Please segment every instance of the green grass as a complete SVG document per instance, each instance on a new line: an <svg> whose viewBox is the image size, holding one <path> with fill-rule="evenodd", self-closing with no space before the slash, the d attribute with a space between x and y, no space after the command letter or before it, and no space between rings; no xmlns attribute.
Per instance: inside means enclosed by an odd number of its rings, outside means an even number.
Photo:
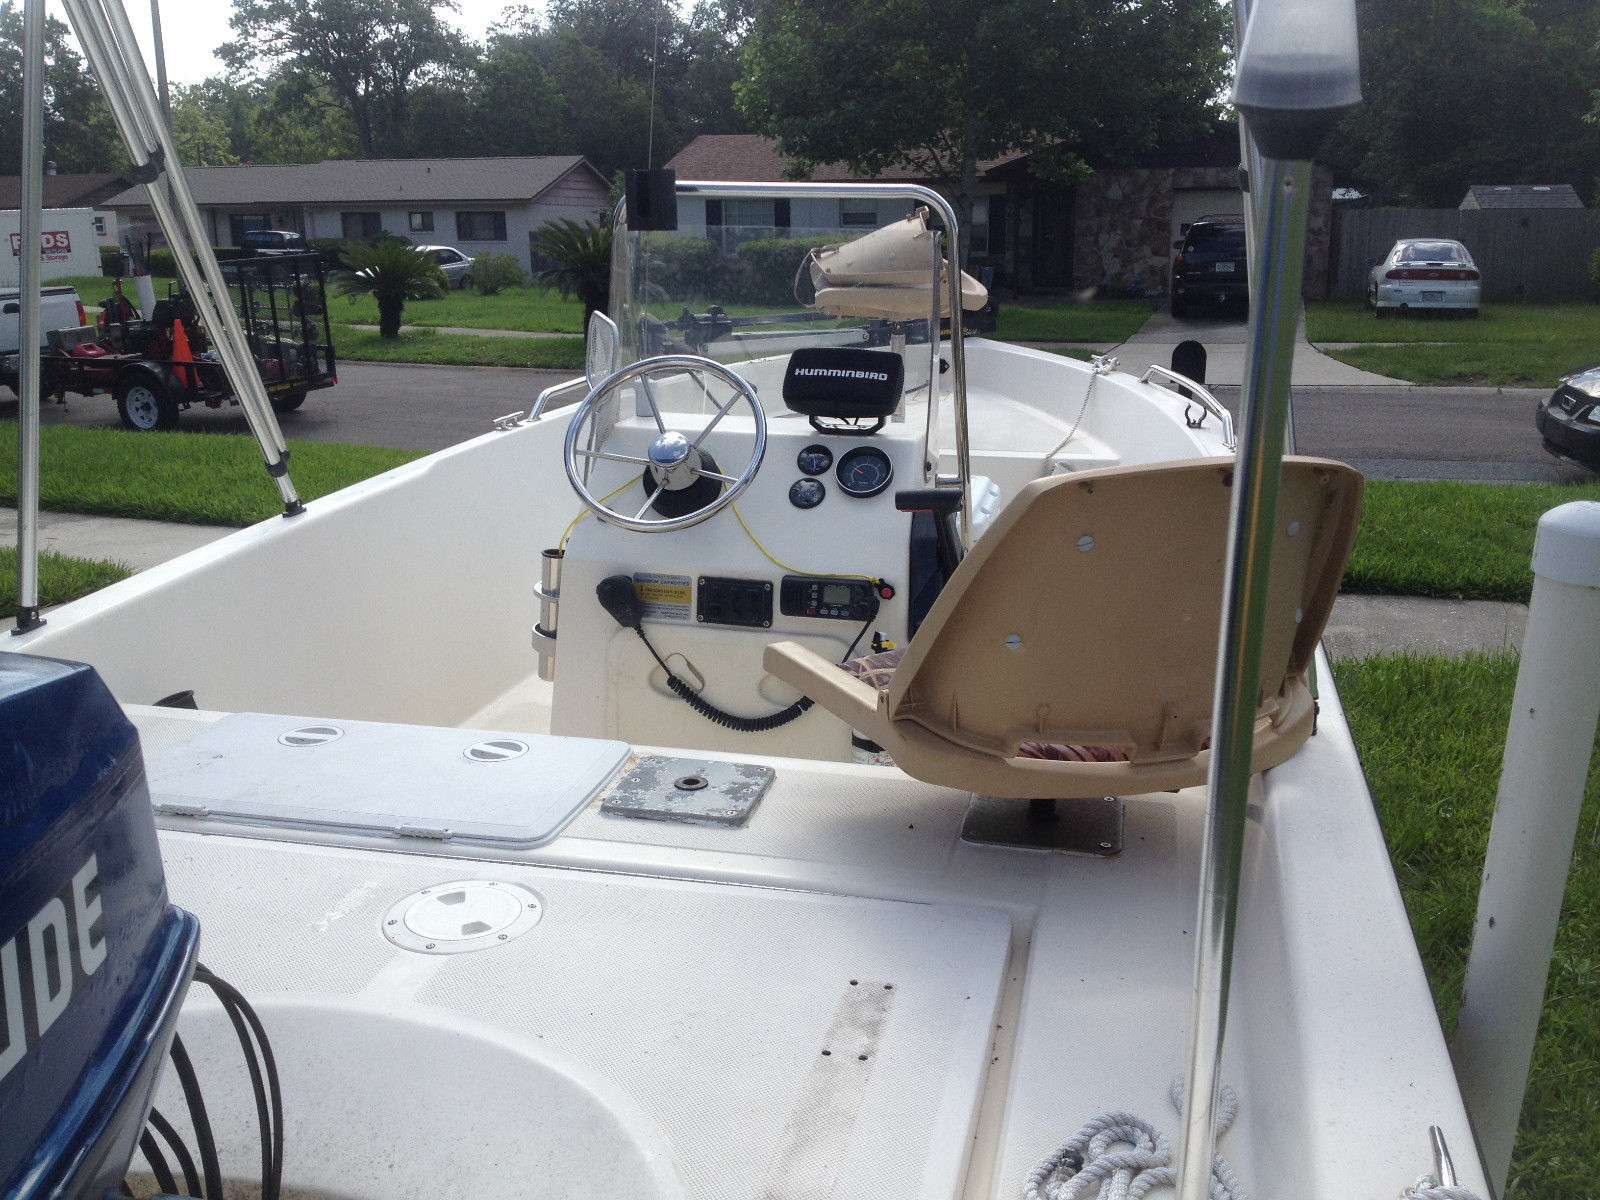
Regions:
<svg viewBox="0 0 1600 1200"><path fill-rule="evenodd" d="M454 290L441 299L407 301L402 319L407 325L444 326L484 329L534 331L582 334L584 307L575 299L562 300L558 292L532 288L511 288L492 296L483 296L471 290ZM329 312L333 319L342 323L378 324L376 301L370 296L350 297L334 296L330 287Z"/></svg>
<svg viewBox="0 0 1600 1200"><path fill-rule="evenodd" d="M129 576L130 570L119 563L75 558L44 552L39 557L38 599L41 607L58 605L107 586ZM16 617L18 599L17 584L17 551L9 547L0 547L0 619Z"/></svg>
<svg viewBox="0 0 1600 1200"><path fill-rule="evenodd" d="M173 432L150 433L62 426L42 429L40 479L41 507L52 510L203 524L244 526L280 513L283 507L253 440L245 436ZM322 442L290 441L291 470L299 495L309 501L422 456L420 452ZM0 437L0 504L16 504L16 439Z"/></svg>
<svg viewBox="0 0 1600 1200"><path fill-rule="evenodd" d="M1561 375L1600 359L1600 306L1585 304L1485 305L1478 319L1465 319L1438 313L1379 319L1357 302L1327 302L1307 304L1307 335L1313 343L1338 342L1382 343L1324 352L1358 368L1421 384L1438 385L1553 386Z"/></svg>
<svg viewBox="0 0 1600 1200"><path fill-rule="evenodd" d="M1372 481L1367 484L1357 542L1343 582L1343 591L1453 598L1527 601L1531 588L1530 560L1537 521L1546 510L1573 500L1600 500L1600 482L1577 485Z"/></svg>
<svg viewBox="0 0 1600 1200"><path fill-rule="evenodd" d="M1513 654L1455 659L1401 655L1335 662L1333 671L1354 733L1443 1026L1454 1031L1518 661ZM1594 1166L1600 1159L1600 990L1600 762L1592 762L1507 1193L1509 1200L1545 1200L1594 1195Z"/></svg>
<svg viewBox="0 0 1600 1200"><path fill-rule="evenodd" d="M1010 341L1077 341L1116 344L1127 340L1155 311L1154 302L1146 300L1122 299L1081 302L1067 301L1048 304L1000 304L994 339Z"/></svg>
<svg viewBox="0 0 1600 1200"><path fill-rule="evenodd" d="M584 365L584 340L579 337L519 338L439 333L431 329L407 329L397 339L384 339L374 330L360 330L347 325L335 325L333 343L339 360L474 366L497 366L581 371Z"/></svg>

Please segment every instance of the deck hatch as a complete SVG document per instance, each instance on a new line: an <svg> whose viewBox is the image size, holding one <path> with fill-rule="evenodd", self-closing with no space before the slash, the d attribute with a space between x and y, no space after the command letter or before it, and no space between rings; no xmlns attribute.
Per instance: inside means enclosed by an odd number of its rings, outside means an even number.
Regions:
<svg viewBox="0 0 1600 1200"><path fill-rule="evenodd" d="M386 839L404 837L530 849L548 843L595 797L627 759L628 746L615 741L351 721L329 727L300 717L242 713L225 717L179 745L152 753L148 764L152 798L158 813L297 830L327 830ZM337 729L340 736L317 742L300 735L315 729Z"/></svg>

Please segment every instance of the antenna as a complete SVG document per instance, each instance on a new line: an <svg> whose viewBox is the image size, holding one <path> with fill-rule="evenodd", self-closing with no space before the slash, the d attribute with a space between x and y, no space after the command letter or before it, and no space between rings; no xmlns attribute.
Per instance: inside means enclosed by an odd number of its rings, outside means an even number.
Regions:
<svg viewBox="0 0 1600 1200"><path fill-rule="evenodd" d="M656 81L659 51L659 31L662 0L655 0L650 87L650 109L647 142L647 169L653 168L653 134L656 105Z"/></svg>

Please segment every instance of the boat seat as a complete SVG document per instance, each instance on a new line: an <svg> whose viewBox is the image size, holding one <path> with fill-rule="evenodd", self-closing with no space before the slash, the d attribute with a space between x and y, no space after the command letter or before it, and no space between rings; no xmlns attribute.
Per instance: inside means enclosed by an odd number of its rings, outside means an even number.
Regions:
<svg viewBox="0 0 1600 1200"><path fill-rule="evenodd" d="M960 563L882 690L791 641L767 647L764 667L884 748L907 774L925 781L1001 797L1076 798L1167 790L1202 784L1207 775L1233 461L1203 459L1081 472L1032 481ZM1305 677L1353 544L1363 485L1358 471L1332 460L1286 457L1277 508L1253 759L1254 770L1267 769L1290 756L1310 735L1315 707ZM1018 754L1024 742L1107 749L1121 761L1089 761Z"/></svg>

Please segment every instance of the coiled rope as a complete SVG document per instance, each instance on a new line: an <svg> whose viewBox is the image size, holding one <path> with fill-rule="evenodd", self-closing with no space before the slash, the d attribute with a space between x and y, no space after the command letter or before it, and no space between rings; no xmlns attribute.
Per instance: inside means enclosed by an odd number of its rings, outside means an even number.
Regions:
<svg viewBox="0 0 1600 1200"><path fill-rule="evenodd" d="M1042 1160L1028 1178L1023 1200L1139 1200L1158 1187L1175 1187L1176 1175L1170 1142L1152 1123L1134 1114L1120 1111L1101 1114L1087 1122L1074 1136ZM1245 1192L1221 1154L1212 1157L1210 1200L1245 1200ZM1222 1085L1218 1118L1218 1138L1228 1130L1238 1111L1238 1099L1231 1086ZM1182 1081L1174 1079L1168 1092L1174 1107L1182 1113Z"/></svg>

